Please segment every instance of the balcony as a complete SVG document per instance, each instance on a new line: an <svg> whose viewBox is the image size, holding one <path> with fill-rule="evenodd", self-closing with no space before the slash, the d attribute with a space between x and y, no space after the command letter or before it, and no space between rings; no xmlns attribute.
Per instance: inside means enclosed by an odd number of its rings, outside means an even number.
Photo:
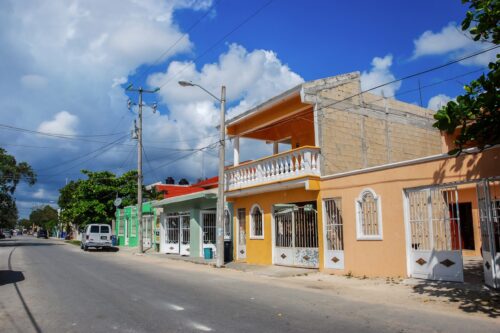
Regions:
<svg viewBox="0 0 500 333"><path fill-rule="evenodd" d="M256 160L232 167L228 168L225 173L226 177L226 190L229 191L242 189L255 186L264 185L276 182L285 181L308 176L320 176L320 162L319 164L320 150L318 147L308 146L304 146L299 148Z"/></svg>

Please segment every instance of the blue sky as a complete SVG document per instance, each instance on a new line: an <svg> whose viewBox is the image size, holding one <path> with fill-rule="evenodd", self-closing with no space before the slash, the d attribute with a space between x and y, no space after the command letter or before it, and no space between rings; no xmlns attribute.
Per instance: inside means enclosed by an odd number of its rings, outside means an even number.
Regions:
<svg viewBox="0 0 500 333"><path fill-rule="evenodd" d="M58 190L68 180L79 178L79 169L110 170L118 174L135 167L135 143L128 134L132 128L135 113L126 109L127 98L137 99L124 89L128 84L163 87L157 95L147 97L148 102L159 101L160 114L145 110L144 124L145 148L145 183L163 181L167 177L195 179L216 174L218 151L192 152L216 141L217 104L200 90L179 87L176 82L181 79L196 81L218 95L221 83L227 86L231 117L301 82L360 70L364 89L447 62L492 46L473 42L458 28L466 9L458 0L424 1L359 1L355 2L276 0L267 5L268 0L150 0L137 3L131 0L87 1L52 1L41 6L36 0L18 1L10 0L0 3L0 72L0 100L1 124L46 133L34 134L0 126L0 145L18 158L33 165L39 176L39 182L31 188L22 185L16 195L21 214L25 216L35 205L57 200ZM412 103L421 103L418 91L401 94L422 85L422 106L436 108L461 93L463 84L478 76L494 52L384 88L384 94ZM267 153L270 148L260 143L242 142L242 158L246 159ZM220 42L216 44L258 9L265 6L259 13ZM170 53L163 53L176 43ZM201 18L193 30L188 29ZM48 132L60 137L47 136Z"/></svg>

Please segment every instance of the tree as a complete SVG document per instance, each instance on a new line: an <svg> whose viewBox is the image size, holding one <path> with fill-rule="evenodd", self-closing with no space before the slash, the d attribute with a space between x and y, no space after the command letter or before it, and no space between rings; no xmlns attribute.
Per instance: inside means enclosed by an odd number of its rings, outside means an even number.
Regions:
<svg viewBox="0 0 500 333"><path fill-rule="evenodd" d="M437 112L434 117L436 121L433 126L449 134L456 135L454 143L456 148L451 150L449 154L459 154L468 146L475 145L481 150L500 143L500 115L499 106L500 96L499 92L500 86L500 76L499 72L500 62L500 55L497 54L495 62L491 62L488 67L489 71L486 75L484 74L464 87L465 94L457 97L455 101L451 101ZM462 3L469 3L469 9L462 23L462 30L468 31L475 41L498 45L500 41L500 30L499 26L500 12L500 2L496 0L462 0Z"/></svg>
<svg viewBox="0 0 500 333"><path fill-rule="evenodd" d="M52 207L48 205L44 205L46 206L38 208L31 212L29 217L30 223L35 225L41 228L46 230L50 230L57 225L58 221L58 214L57 210Z"/></svg>
<svg viewBox="0 0 500 333"><path fill-rule="evenodd" d="M83 227L88 224L93 223L110 223L114 216L116 208L113 201L119 196L122 200L121 206L137 205L137 171L130 171L119 177L108 171L94 172L86 170L82 170L81 171L88 179L81 179L76 181L72 181L60 189L60 193L58 204L61 209L60 219L67 225L70 223ZM154 190L147 190L143 188L144 199L155 199L158 194Z"/></svg>
<svg viewBox="0 0 500 333"><path fill-rule="evenodd" d="M175 180L174 178L169 176L169 177L166 178L165 183L166 184L175 184Z"/></svg>
<svg viewBox="0 0 500 333"><path fill-rule="evenodd" d="M28 230L32 228L32 225L29 219L23 218L18 221L18 224L21 230L25 230L24 229Z"/></svg>
<svg viewBox="0 0 500 333"><path fill-rule="evenodd" d="M179 180L178 184L181 185L189 185L189 181L187 179L183 178Z"/></svg>
<svg viewBox="0 0 500 333"><path fill-rule="evenodd" d="M14 156L10 155L2 148L0 148L0 228L12 228L15 226L18 216L18 212L13 195L20 181L26 181L30 186L35 184L36 180L36 175L30 166L25 162L17 162Z"/></svg>

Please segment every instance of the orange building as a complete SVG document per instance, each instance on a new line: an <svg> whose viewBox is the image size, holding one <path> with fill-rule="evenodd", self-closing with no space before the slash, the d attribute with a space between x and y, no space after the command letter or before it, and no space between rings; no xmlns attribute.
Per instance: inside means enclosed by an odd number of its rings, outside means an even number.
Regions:
<svg viewBox="0 0 500 333"><path fill-rule="evenodd" d="M500 195L497 178L500 174L498 149L494 148L483 152L472 151L457 158L448 156L446 142L433 126L433 112L414 105L361 92L359 73L351 73L304 83L228 121L226 126L227 134L232 138L234 149L234 165L226 169L226 198L233 203L235 215L235 258L254 264L270 264L317 268L335 273L374 276L408 276L432 279L463 281L463 255L480 255L481 244L487 240L488 246L483 245L485 277L489 285L497 285L500 258L494 249L498 244L498 214ZM273 155L240 164L240 137L261 140L273 145ZM283 152L277 148L287 146Z"/></svg>

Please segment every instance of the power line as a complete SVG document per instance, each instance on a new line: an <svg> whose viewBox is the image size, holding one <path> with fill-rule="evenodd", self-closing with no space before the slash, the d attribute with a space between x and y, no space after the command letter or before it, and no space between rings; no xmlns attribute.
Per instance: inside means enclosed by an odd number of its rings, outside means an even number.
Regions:
<svg viewBox="0 0 500 333"><path fill-rule="evenodd" d="M212 10L208 9L206 13L198 18L186 31L156 59L153 63L142 70L136 75L135 81L139 81L144 78L145 74L147 73L150 68L159 64L159 62L166 58L166 57L173 49L181 41L204 19L210 14ZM214 4L213 9L217 8L217 0L216 0Z"/></svg>
<svg viewBox="0 0 500 333"><path fill-rule="evenodd" d="M243 26L250 21L255 17L263 10L271 4L275 0L269 0L241 22L228 32L219 39L198 56L191 61L195 62L202 58L210 52L217 46L224 41L228 37L238 30ZM190 64L186 64L176 73L162 85L158 88L162 88L171 81L176 78L185 70L189 67Z"/></svg>
<svg viewBox="0 0 500 333"><path fill-rule="evenodd" d="M71 139L82 138L105 137L113 136L126 133L127 132L122 132L102 134L77 135L61 134L44 132L32 130L21 128L10 125L4 124L0 124L0 128L17 131L48 136L60 138Z"/></svg>

